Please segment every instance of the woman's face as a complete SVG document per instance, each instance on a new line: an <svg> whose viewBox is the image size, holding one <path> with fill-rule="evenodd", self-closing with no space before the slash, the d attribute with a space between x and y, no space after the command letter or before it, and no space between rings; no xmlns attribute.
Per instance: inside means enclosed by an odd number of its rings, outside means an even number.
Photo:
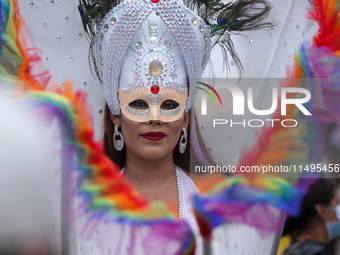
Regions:
<svg viewBox="0 0 340 255"><path fill-rule="evenodd" d="M326 212L326 216L327 220L332 222L336 222L340 219L338 219L336 213L334 209L330 210L327 210ZM335 208L339 203L339 198L338 194L337 189L335 189L334 194L329 204L331 208Z"/></svg>
<svg viewBox="0 0 340 255"><path fill-rule="evenodd" d="M340 221L340 219L337 218L337 213L336 215L335 207L340 203L338 194L337 190L339 189L335 189L334 192L334 194L328 205L321 205L320 209L316 210L318 211L319 218L320 216L322 220L326 222L328 221L331 222L336 222Z"/></svg>
<svg viewBox="0 0 340 255"><path fill-rule="evenodd" d="M143 122L138 122L130 120L122 113L119 117L115 116L111 114L111 118L114 124L120 126L126 148L127 156L131 156L149 160L155 160L164 158L170 154L172 155L173 151L179 140L183 127L188 128L189 120L189 113L184 113L178 120L164 123L158 120Z"/></svg>

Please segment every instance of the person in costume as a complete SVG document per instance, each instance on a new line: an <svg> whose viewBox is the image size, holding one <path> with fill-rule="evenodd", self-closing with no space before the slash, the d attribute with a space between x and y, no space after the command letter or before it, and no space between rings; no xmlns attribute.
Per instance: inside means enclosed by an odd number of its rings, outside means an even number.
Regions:
<svg viewBox="0 0 340 255"><path fill-rule="evenodd" d="M232 31L250 30L259 27L271 27L270 21L263 21L269 14L272 6L266 1L237 1L226 5L222 1L210 2L188 2L183 4L173 1L126 1L121 3L117 1L91 1L81 0L79 7L85 29L91 37L91 48L96 73L104 89L106 100L104 127L104 148L107 155L122 168L122 172L138 191L151 201L162 200L173 205L180 218L186 220L195 234L199 234L198 225L192 211L192 195L197 192L196 186L185 172L190 170L189 147L189 114L197 95L200 78L209 61L212 47L219 44L224 46L225 54L229 50L238 66L241 66L229 37ZM202 254L202 242L198 237L196 254ZM257 12L251 9L257 4ZM192 11L197 8L199 16ZM195 133L190 138L197 139ZM200 158L203 162L208 160Z"/></svg>
<svg viewBox="0 0 340 255"><path fill-rule="evenodd" d="M237 1L231 4L204 2L188 2L184 3L188 8L179 3L170 1L127 1L119 4L119 1L91 1L81 0L79 7L86 30L91 37L91 46L96 72L104 88L107 104L105 112L104 137L104 145L106 154L123 168L122 172L135 186L143 194L151 200L171 201L177 205L180 218L188 214L191 194L197 192L193 182L184 172L190 169L188 134L189 120L189 112L195 100L198 89L198 82L210 58L212 46L220 43L231 52L239 67L240 63L230 44L230 31L239 31L269 26L269 22L261 22L268 15L271 7L267 1ZM259 5L258 12L250 12L252 6ZM197 9L200 16L189 9ZM216 37L212 43L211 35Z"/></svg>

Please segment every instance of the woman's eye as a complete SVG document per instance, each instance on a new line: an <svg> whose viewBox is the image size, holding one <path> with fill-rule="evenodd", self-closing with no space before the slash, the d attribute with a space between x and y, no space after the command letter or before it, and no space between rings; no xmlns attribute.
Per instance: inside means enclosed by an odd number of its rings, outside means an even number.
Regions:
<svg viewBox="0 0 340 255"><path fill-rule="evenodd" d="M168 101L163 102L161 106L161 109L166 110L171 110L176 109L179 105L178 103L172 100L168 100Z"/></svg>
<svg viewBox="0 0 340 255"><path fill-rule="evenodd" d="M143 100L136 100L130 103L129 104L130 107L134 109L142 110L147 109L149 108L148 103Z"/></svg>

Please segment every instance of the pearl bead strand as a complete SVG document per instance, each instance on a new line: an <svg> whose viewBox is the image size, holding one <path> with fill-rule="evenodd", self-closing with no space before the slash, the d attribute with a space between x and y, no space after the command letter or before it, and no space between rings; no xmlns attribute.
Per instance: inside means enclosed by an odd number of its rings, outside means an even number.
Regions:
<svg viewBox="0 0 340 255"><path fill-rule="evenodd" d="M178 192L179 208L179 218L182 219L183 219L183 203L182 190L181 179L179 171L176 168L176 174L177 182Z"/></svg>

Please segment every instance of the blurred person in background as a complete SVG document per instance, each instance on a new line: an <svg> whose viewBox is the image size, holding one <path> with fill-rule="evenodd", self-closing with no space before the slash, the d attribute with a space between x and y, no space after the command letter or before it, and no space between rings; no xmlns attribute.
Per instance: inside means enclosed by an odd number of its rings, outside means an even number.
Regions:
<svg viewBox="0 0 340 255"><path fill-rule="evenodd" d="M321 178L313 184L308 192L303 199L300 216L295 218L288 219L284 228L283 235L289 234L292 238L292 242L287 248L284 255L329 255L334 254L332 245L330 243L331 240L340 235L340 226L339 222L340 216L340 209L338 191L338 184L336 180L332 179L325 179Z"/></svg>
<svg viewBox="0 0 340 255"><path fill-rule="evenodd" d="M55 160L58 160L58 155L53 145L54 138L52 134L57 130L45 125L29 108L27 104L20 102L20 97L4 96L8 93L1 92L2 84L0 84L0 206L0 255L45 255L56 254L56 240L55 236L57 232L53 220L53 212L58 213L53 207L52 202L55 195L52 191L52 176L57 172Z"/></svg>

